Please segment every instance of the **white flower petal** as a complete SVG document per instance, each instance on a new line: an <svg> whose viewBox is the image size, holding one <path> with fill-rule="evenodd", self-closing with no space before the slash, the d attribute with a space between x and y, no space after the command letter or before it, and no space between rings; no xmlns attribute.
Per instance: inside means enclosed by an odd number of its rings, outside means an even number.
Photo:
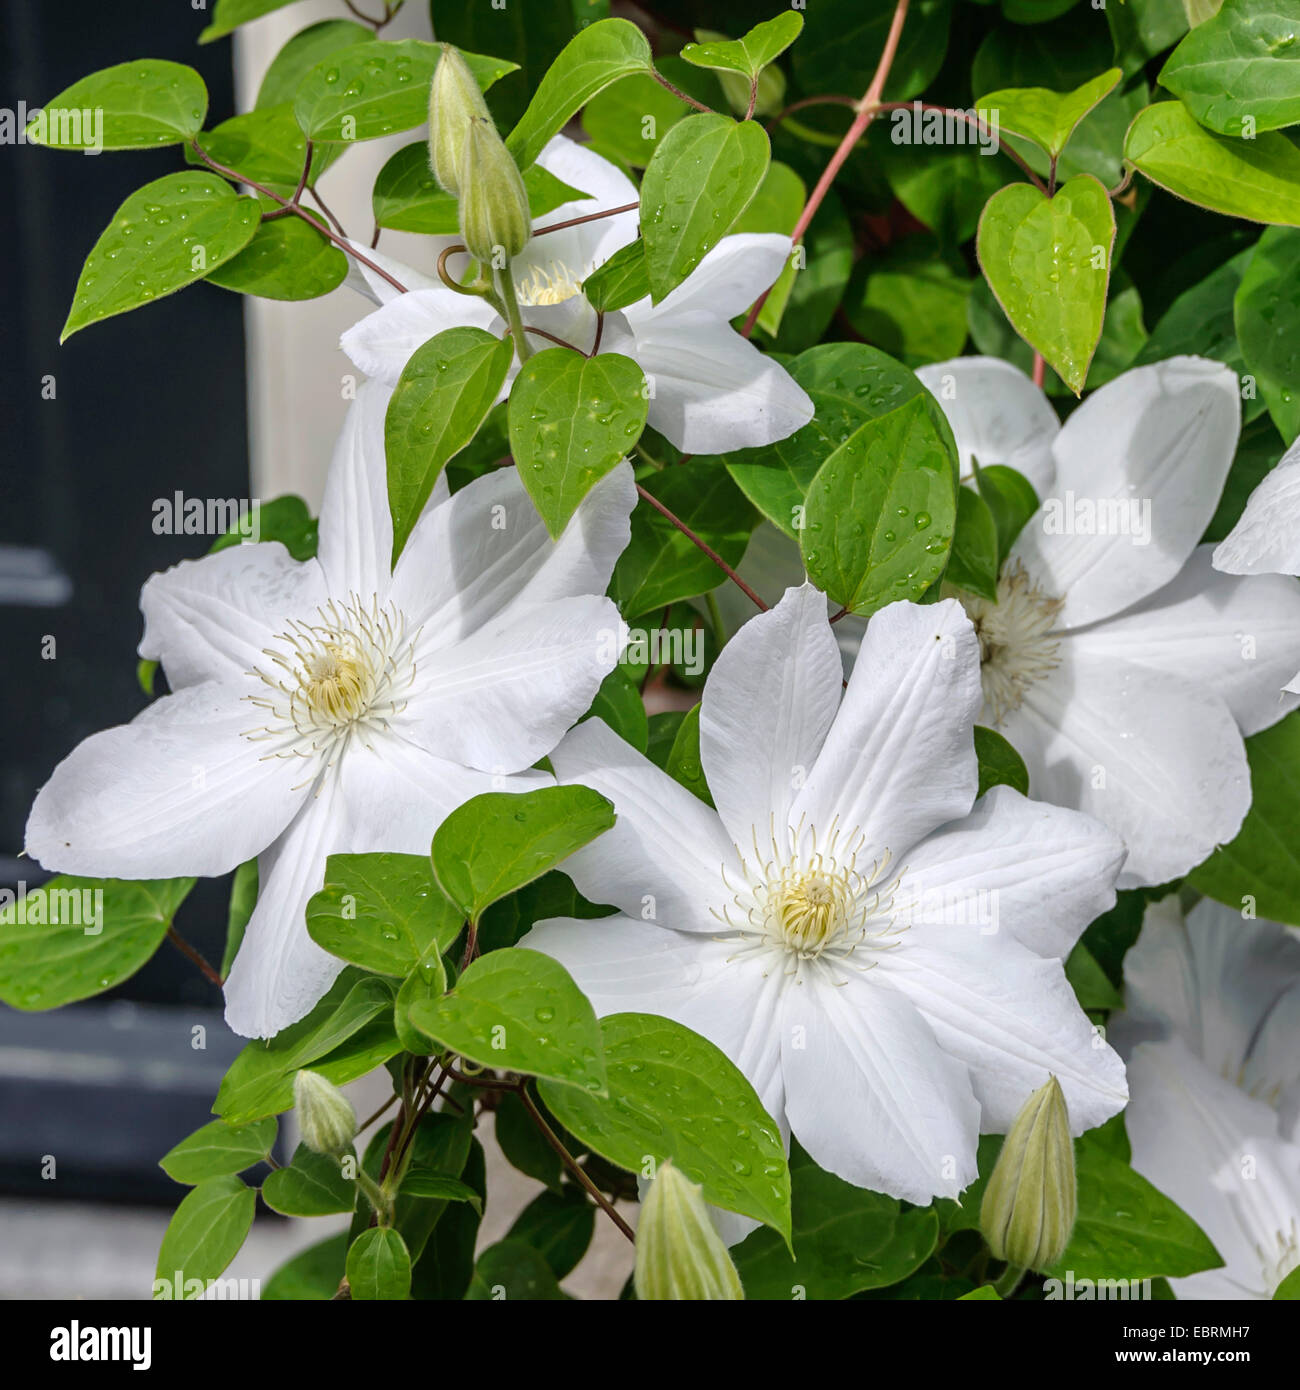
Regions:
<svg viewBox="0 0 1300 1390"><path fill-rule="evenodd" d="M794 1135L819 1166L856 1185L923 1205L936 1196L956 1197L975 1178L980 1106L972 1091L966 1067L941 1049L929 1024L902 993L870 982L869 975L850 973L847 985L813 970L802 985L785 989L781 998L780 1030L787 1116Z"/></svg>
<svg viewBox="0 0 1300 1390"><path fill-rule="evenodd" d="M365 602L389 592L393 531L388 501L384 437L384 420L392 389L377 382L363 383L348 410L331 462L319 519L318 557L332 598L345 601L354 594Z"/></svg>
<svg viewBox="0 0 1300 1390"><path fill-rule="evenodd" d="M1129 1061L1130 1104L1125 1116L1134 1167L1196 1221L1225 1260L1225 1267L1170 1281L1179 1298L1270 1299L1282 1272L1276 1263L1282 1241L1293 1239L1300 1219L1300 1148L1279 1139L1273 1112L1209 1070L1179 1040L1139 1045Z"/></svg>
<svg viewBox="0 0 1300 1390"><path fill-rule="evenodd" d="M787 236L768 233L743 233L724 237L704 257L694 271L656 306L647 295L625 311L634 330L686 313L703 312L714 318L730 320L744 313L779 277L791 252L791 239Z"/></svg>
<svg viewBox="0 0 1300 1390"><path fill-rule="evenodd" d="M535 230L594 213L639 202L637 188L618 167L588 147L559 134L546 145L536 162L568 186L591 196L561 205L534 221ZM559 262L581 281L619 249L637 239L639 212L635 209L533 238L512 263L512 272L518 285L534 265L548 270L552 262Z"/></svg>
<svg viewBox="0 0 1300 1390"><path fill-rule="evenodd" d="M355 250L411 292L432 288L443 288L437 277L376 249L351 240ZM383 305L401 297L403 292L368 265L364 264L354 256L348 255L348 273L343 283L375 304ZM445 246L457 244L458 237L429 238L428 251L434 263Z"/></svg>
<svg viewBox="0 0 1300 1390"><path fill-rule="evenodd" d="M556 600L497 619L460 643L439 649L395 726L407 737L437 754L485 771L511 773L526 767L553 749L563 734L589 707L601 683L617 663L622 644L622 627L617 609L610 599L588 595Z"/></svg>
<svg viewBox="0 0 1300 1390"><path fill-rule="evenodd" d="M732 961L735 944L673 931L621 915L591 920L551 919L537 923L517 944L549 954L565 966L601 1017L618 1012L645 1012L670 1018L697 1032L719 1047L751 1082L766 1109L788 1142L778 1032L778 1006L783 980L780 974L765 973L758 961Z"/></svg>
<svg viewBox="0 0 1300 1390"><path fill-rule="evenodd" d="M637 499L631 466L622 462L591 489L558 539L553 542L514 468L502 468L475 480L440 504L427 508L406 544L392 580L392 599L414 625L423 625L420 653L467 638L493 619L560 598L605 592L616 560L630 539L630 515Z"/></svg>
<svg viewBox="0 0 1300 1390"><path fill-rule="evenodd" d="M434 336L452 327L471 326L488 330L500 321L491 305L482 298L458 293L440 284L394 297L344 332L339 344L357 368L371 378L395 387L408 360L417 349Z"/></svg>
<svg viewBox="0 0 1300 1390"><path fill-rule="evenodd" d="M794 433L813 417L812 401L787 372L714 315L699 310L659 317L638 326L627 316L636 340L633 356L651 381L655 393L649 401L648 422L676 447L691 454L713 454L771 443Z"/></svg>
<svg viewBox="0 0 1300 1390"><path fill-rule="evenodd" d="M140 604L146 622L138 653L144 658L161 661L172 691L209 680L240 680L264 660L263 651L284 628L285 617L312 613L327 597L323 573L315 560L300 564L278 541L235 545L198 560L185 561L150 577L142 589Z"/></svg>
<svg viewBox="0 0 1300 1390"><path fill-rule="evenodd" d="M1104 1043L1080 1007L1059 959L1041 959L1006 931L983 936L977 924L959 924L926 926L915 940L910 930L898 952L883 956L880 972L886 981L908 997L931 1026L940 1046L969 1067L971 1082L982 1107L981 1132L1006 1133L1029 1094L1055 1074L1065 1095L1073 1134L1080 1134L1120 1112L1127 1098L1123 1064L1116 1053ZM1054 911L1058 899L1044 896Z"/></svg>
<svg viewBox="0 0 1300 1390"><path fill-rule="evenodd" d="M760 840L770 839L772 824L785 825L798 788L814 765L839 707L843 677L838 650L827 616L826 596L808 583L788 590L776 607L749 620L735 634L718 657L706 683L700 715L701 758L713 800L733 841L750 845L757 829Z"/></svg>
<svg viewBox="0 0 1300 1390"><path fill-rule="evenodd" d="M1115 878L1126 851L1115 833L1090 816L1025 797L1007 786L996 786L977 802L970 815L940 828L908 853L907 870L893 900L896 919L909 922L909 941L944 939L955 927L967 927L981 934L1010 936L1040 956L1065 959L1087 925L1115 904Z"/></svg>
<svg viewBox="0 0 1300 1390"><path fill-rule="evenodd" d="M1118 883L1121 888L1168 882L1181 876L1237 833L1250 803L1250 781L1241 734L1226 704L1210 690L1170 674L1124 661L1090 647L1091 632L1071 633L1061 645L1059 667L1029 689L1023 707L1008 716L1003 731L1025 760L1036 797L1084 811L1109 825L1125 841L1129 853Z"/></svg>
<svg viewBox="0 0 1300 1390"><path fill-rule="evenodd" d="M1092 394L1070 417L1055 440L1056 484L1051 496L1023 530L1012 552L1044 591L1065 599L1059 625L1073 628L1115 614L1172 579L1194 549L1214 511L1235 451L1241 415L1236 375L1221 364L1193 357L1179 357L1127 371ZM1087 508L1105 503L1104 534L1088 534ZM1148 524L1149 542L1139 543Z"/></svg>
<svg viewBox="0 0 1300 1390"><path fill-rule="evenodd" d="M962 479L972 477L972 459L982 466L1005 465L1017 470L1030 482L1041 501L1052 488L1055 471L1051 449L1061 423L1043 391L1020 369L998 358L974 356L919 366L915 374L937 400L950 423L957 445Z"/></svg>
<svg viewBox="0 0 1300 1390"><path fill-rule="evenodd" d="M843 834L861 830L867 859L889 849L897 872L911 848L939 825L969 813L979 784L971 729L982 701L977 640L968 618L956 600L945 600L932 605L893 603L872 616L838 714L813 769L790 811L792 824L806 816L807 823L825 834L834 823Z"/></svg>
<svg viewBox="0 0 1300 1390"><path fill-rule="evenodd" d="M302 784L306 772L297 759L272 757L273 742L252 742L244 735L259 724L259 712L243 698L260 687L252 680L241 686L207 681L156 701L131 723L99 732L82 742L57 768L37 796L26 827L25 849L47 869L96 877L149 878L186 875L213 876L226 873L265 848L280 833L309 792Z"/></svg>
<svg viewBox="0 0 1300 1390"><path fill-rule="evenodd" d="M1253 491L1241 516L1231 532L1215 549L1212 562L1217 569L1234 574L1275 573L1289 575L1300 574L1300 441L1296 441Z"/></svg>
<svg viewBox="0 0 1300 1390"><path fill-rule="evenodd" d="M1300 665L1300 584L1284 575L1228 576L1211 567L1211 546L1199 546L1177 577L1137 606L1087 632L1088 650L1166 671L1206 685L1226 701L1245 735L1267 728L1300 704L1300 698L1283 694L1283 687Z"/></svg>
<svg viewBox="0 0 1300 1390"><path fill-rule="evenodd" d="M612 801L618 818L615 826L565 861L565 871L590 902L614 904L631 917L676 929L714 934L726 929L710 912L730 897L721 877L723 867L734 868L738 857L715 812L614 734L602 720L592 717L571 730L552 755L550 760L560 783L588 785Z"/></svg>

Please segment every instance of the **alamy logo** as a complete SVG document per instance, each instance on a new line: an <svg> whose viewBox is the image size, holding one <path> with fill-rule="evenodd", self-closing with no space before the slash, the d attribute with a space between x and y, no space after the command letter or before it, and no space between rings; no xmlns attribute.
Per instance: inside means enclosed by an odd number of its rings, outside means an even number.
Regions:
<svg viewBox="0 0 1300 1390"><path fill-rule="evenodd" d="M909 105L892 111L890 138L895 145L911 145L978 146L982 155L993 155L1000 147L1000 119L997 111L955 110L925 105L918 100Z"/></svg>
<svg viewBox="0 0 1300 1390"><path fill-rule="evenodd" d="M1135 546L1145 547L1151 540L1151 499L1131 497L1078 498L1075 493L1067 490L1063 497L1051 497L1043 504L1042 527L1046 535L1129 536Z"/></svg>
<svg viewBox="0 0 1300 1390"><path fill-rule="evenodd" d="M1152 1298L1152 1279L1103 1278L1095 1280L1086 1278L1076 1280L1072 1270L1067 1270L1065 1279L1049 1278L1044 1282L1044 1298L1050 1301L1127 1301L1148 1300Z"/></svg>
<svg viewBox="0 0 1300 1390"><path fill-rule="evenodd" d="M104 114L102 108L30 108L21 100L15 108L0 108L0 145L20 145L35 143L51 147L64 147L84 150L85 154L96 155L103 151Z"/></svg>
<svg viewBox="0 0 1300 1390"><path fill-rule="evenodd" d="M233 532L245 540L256 541L260 539L260 515L258 499L231 499L188 497L178 490L171 496L154 499L152 529L156 535L197 535L218 536Z"/></svg>
<svg viewBox="0 0 1300 1390"><path fill-rule="evenodd" d="M147 1327L84 1327L76 1319L67 1327L55 1327L51 1332L50 1359L54 1361L131 1361L133 1370L148 1370L151 1365L151 1329Z"/></svg>
<svg viewBox="0 0 1300 1390"><path fill-rule="evenodd" d="M12 912L11 925L80 926L86 935L99 935L103 929L103 889L48 888L41 891L29 892L27 884L20 880L14 889L0 888L0 912Z"/></svg>

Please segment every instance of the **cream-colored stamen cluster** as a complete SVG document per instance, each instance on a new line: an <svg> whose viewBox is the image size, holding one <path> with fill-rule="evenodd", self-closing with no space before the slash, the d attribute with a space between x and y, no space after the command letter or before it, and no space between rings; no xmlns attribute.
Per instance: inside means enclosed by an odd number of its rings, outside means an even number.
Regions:
<svg viewBox="0 0 1300 1390"><path fill-rule="evenodd" d="M891 856L887 849L872 863L861 864L866 840L859 830L844 832L835 823L824 836L801 824L779 836L774 823L769 828L769 844L760 846L755 830L752 859L742 853L740 865L743 882L734 886L723 868L723 880L733 898L714 914L727 928L743 937L743 944L732 960L758 953L776 953L787 961L790 973L797 973L803 963L817 961L836 966L854 965L865 970L873 963L870 949L850 961L860 949L893 946L897 928L891 913L899 876L887 877Z"/></svg>
<svg viewBox="0 0 1300 1390"><path fill-rule="evenodd" d="M1059 636L1054 628L1063 600L1047 594L1033 584L1020 563L1014 560L1004 571L998 583L996 603L964 591L954 590L974 625L980 644L982 686L987 720L996 726L1021 706L1029 689L1058 666Z"/></svg>
<svg viewBox="0 0 1300 1390"><path fill-rule="evenodd" d="M341 741L376 728L387 728L390 720L402 710L415 675L413 640L407 640L405 617L393 607L380 605L377 596L367 605L354 596L345 603L331 600L317 612L317 622L292 621L279 637L280 646L264 649L275 670L253 669L272 693L247 699L268 713L267 724L246 734L252 740L275 740L278 746L263 756L315 758L318 754L331 761Z"/></svg>
<svg viewBox="0 0 1300 1390"><path fill-rule="evenodd" d="M558 261L552 261L548 267L535 266L516 283L516 292L519 303L523 306L531 307L560 304L581 292L581 279L566 265Z"/></svg>

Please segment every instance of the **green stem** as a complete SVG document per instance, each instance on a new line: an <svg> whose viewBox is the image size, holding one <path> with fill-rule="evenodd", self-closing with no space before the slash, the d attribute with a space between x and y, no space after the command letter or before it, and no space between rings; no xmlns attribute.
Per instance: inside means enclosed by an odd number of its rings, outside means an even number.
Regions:
<svg viewBox="0 0 1300 1390"><path fill-rule="evenodd" d="M1026 1272L1024 1267L1009 1264L1002 1274L994 1283L994 1288L1001 1298L1005 1299L1011 1297L1019 1286Z"/></svg>
<svg viewBox="0 0 1300 1390"><path fill-rule="evenodd" d="M518 358L521 365L532 355L533 348L527 341L511 270L508 264L495 271L497 287L505 310L505 314L515 345Z"/></svg>

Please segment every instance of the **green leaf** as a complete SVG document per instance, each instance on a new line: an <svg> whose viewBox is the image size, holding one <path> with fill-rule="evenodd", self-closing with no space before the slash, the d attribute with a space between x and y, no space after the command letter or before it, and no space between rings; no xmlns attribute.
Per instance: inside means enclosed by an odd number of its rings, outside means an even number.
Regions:
<svg viewBox="0 0 1300 1390"><path fill-rule="evenodd" d="M526 110L508 137L507 148L522 170L533 164L545 146L591 98L617 80L632 73L653 71L649 43L639 27L624 19L602 19L580 31L561 52L542 79Z"/></svg>
<svg viewBox="0 0 1300 1390"><path fill-rule="evenodd" d="M243 1244L254 1218L256 1194L236 1176L226 1175L204 1180L192 1189L181 1202L168 1225L160 1247L155 1278L170 1284L179 1277L181 1281L215 1279L228 1266Z"/></svg>
<svg viewBox="0 0 1300 1390"><path fill-rule="evenodd" d="M798 541L805 518L805 495L825 460L863 423L889 413L915 396L922 398L932 422L955 456L955 444L942 410L912 372L884 352L860 343L829 343L808 349L787 365L792 377L809 395L815 407L814 419L794 434L771 445L736 451L723 456L727 469L747 497L790 538Z"/></svg>
<svg viewBox="0 0 1300 1390"><path fill-rule="evenodd" d="M1245 373L1245 364L1237 341L1234 320L1234 297L1255 248L1248 247L1218 267L1176 298L1159 320L1133 365L1146 365L1185 353L1193 353L1225 363L1239 376Z"/></svg>
<svg viewBox="0 0 1300 1390"><path fill-rule="evenodd" d="M459 205L457 199L441 190L432 177L427 142L417 141L398 150L385 164L376 179L371 196L376 226L425 234L459 236ZM570 187L540 165L533 165L522 176L529 200L530 214L533 223L567 202L585 200L590 196Z"/></svg>
<svg viewBox="0 0 1300 1390"><path fill-rule="evenodd" d="M619 249L582 283L582 292L593 308L600 312L607 312L624 308L650 294L643 242L639 239Z"/></svg>
<svg viewBox="0 0 1300 1390"><path fill-rule="evenodd" d="M476 1244L481 1221L479 1213L467 1202L450 1204L440 1203L441 1215L431 1230L413 1269L412 1296L424 1300L462 1300L472 1279ZM486 1191L485 1163L482 1146L474 1139L469 1145L463 1167L463 1180L484 1200Z"/></svg>
<svg viewBox="0 0 1300 1390"><path fill-rule="evenodd" d="M615 824L612 805L597 793L583 786L556 786L523 793L484 793L459 806L439 825L432 842L433 869L444 892L471 921L476 921L487 906L545 873Z"/></svg>
<svg viewBox="0 0 1300 1390"><path fill-rule="evenodd" d="M1072 949L1065 963L1066 977L1074 991L1080 1007L1087 1011L1106 1011L1123 1007L1123 998L1111 983L1101 966L1086 945L1081 940Z"/></svg>
<svg viewBox="0 0 1300 1390"><path fill-rule="evenodd" d="M611 592L627 620L714 589L724 578L718 566L657 510L642 499L632 513L630 542L616 563ZM742 558L758 517L723 468L713 459L694 459L646 476L641 485L734 568Z"/></svg>
<svg viewBox="0 0 1300 1390"><path fill-rule="evenodd" d="M308 901L306 912L307 932L321 948L366 970L401 977L450 948L464 924L462 914L440 891L427 856L391 853L331 854L327 860L323 887Z"/></svg>
<svg viewBox="0 0 1300 1390"><path fill-rule="evenodd" d="M258 109L292 102L298 87L311 69L328 57L345 48L376 41L376 33L371 29L350 19L323 20L301 30L286 42L269 65L262 79L254 106Z"/></svg>
<svg viewBox="0 0 1300 1390"><path fill-rule="evenodd" d="M510 338L498 338L477 327L460 326L447 329L422 344L405 364L387 409L385 424L388 494L394 532L392 562L396 563L447 461L470 443L504 383L514 350Z"/></svg>
<svg viewBox="0 0 1300 1390"><path fill-rule="evenodd" d="M1216 212L1265 224L1300 225L1300 151L1283 135L1265 131L1252 140L1237 140L1206 131L1179 101L1157 103L1137 114L1125 138L1124 156L1151 181L1183 199Z"/></svg>
<svg viewBox="0 0 1300 1390"><path fill-rule="evenodd" d="M975 469L975 480L978 491L992 515L997 537L997 562L999 568L1024 526L1039 508L1040 503L1034 488L1022 474L1007 465L993 464Z"/></svg>
<svg viewBox="0 0 1300 1390"><path fill-rule="evenodd" d="M497 1243L482 1252L475 1265L473 1277L465 1298L472 1301L531 1301L558 1300L563 1297L551 1268L543 1256L530 1245L521 1241L509 1239Z"/></svg>
<svg viewBox="0 0 1300 1390"><path fill-rule="evenodd" d="M792 234L806 204L806 189L802 179L786 164L775 161L770 163L759 188L753 199L731 228L731 234L754 232ZM772 336L778 332L798 274L795 255L787 257L780 273L767 294L756 322L759 329Z"/></svg>
<svg viewBox="0 0 1300 1390"><path fill-rule="evenodd" d="M915 236L873 257L860 261L845 298L844 309L853 327L860 335L913 367L961 355L967 337L967 302L972 282L960 275L939 255L937 241Z"/></svg>
<svg viewBox="0 0 1300 1390"><path fill-rule="evenodd" d="M639 752L645 752L649 733L647 712L638 686L631 678L624 667L619 665L603 680L589 710L582 718L599 717L625 741Z"/></svg>
<svg viewBox="0 0 1300 1390"><path fill-rule="evenodd" d="M199 44L209 43L232 32L237 28L251 21L284 7L294 0L216 0L212 21L199 35Z"/></svg>
<svg viewBox="0 0 1300 1390"><path fill-rule="evenodd" d="M240 865L233 874L227 917L227 927L220 973L224 981L229 974L249 921L255 908L259 889L258 861L254 858Z"/></svg>
<svg viewBox="0 0 1300 1390"><path fill-rule="evenodd" d="M1300 926L1300 851L1294 829L1300 822L1300 788L1294 772L1300 764L1300 712L1296 712L1265 730L1246 739L1253 798L1239 834L1228 844L1220 847L1188 877L1191 887L1239 911L1249 907L1257 917Z"/></svg>
<svg viewBox="0 0 1300 1390"><path fill-rule="evenodd" d="M1195 26L1179 44L1160 72L1159 83L1179 97L1200 123L1223 135L1252 138L1257 131L1270 131L1300 122L1300 51L1296 47L1296 11L1290 0L1225 0L1217 14Z"/></svg>
<svg viewBox="0 0 1300 1390"><path fill-rule="evenodd" d="M286 195L296 190L305 164L307 141L295 118L292 104L287 102L276 106L261 108L230 118L203 135L200 145L211 160ZM346 145L321 143L314 146L311 173L312 182L341 156ZM200 157L187 147L186 158L190 164L202 165Z"/></svg>
<svg viewBox="0 0 1300 1390"><path fill-rule="evenodd" d="M1273 1301L1293 1301L1300 1300L1300 1266L1289 1273L1278 1286L1273 1295Z"/></svg>
<svg viewBox="0 0 1300 1390"><path fill-rule="evenodd" d="M15 901L11 889L0 890L0 1000L24 1012L50 1009L101 993L133 975L156 951L195 880L191 878L134 881L104 880L59 875Z"/></svg>
<svg viewBox="0 0 1300 1390"><path fill-rule="evenodd" d="M304 501L296 495L287 494L264 502L257 502L250 510L248 519L243 525L237 524L214 541L208 553L215 553L230 546L243 543L246 539L260 541L280 541L295 560L303 561L316 556L318 541L318 528Z"/></svg>
<svg viewBox="0 0 1300 1390"><path fill-rule="evenodd" d="M411 1282L411 1258L402 1236L395 1229L378 1227L367 1230L349 1246L346 1263L346 1273L353 1300L404 1300L409 1297Z"/></svg>
<svg viewBox="0 0 1300 1390"><path fill-rule="evenodd" d="M557 539L593 485L615 468L635 444L644 429L648 407L644 373L633 360L612 352L590 357L570 348L554 347L534 354L521 366L509 396L509 430L511 449L522 481L552 537Z"/></svg>
<svg viewBox="0 0 1300 1390"><path fill-rule="evenodd" d="M862 424L823 463L807 492L805 524L799 539L809 578L837 604L864 616L897 599L918 599L943 571L955 526L954 453L936 428L924 401L913 398L892 412Z"/></svg>
<svg viewBox="0 0 1300 1390"><path fill-rule="evenodd" d="M820 0L806 9L806 28L791 58L800 86L808 93L861 93L882 56L896 6L883 0ZM952 0L912 0L883 93L887 100L905 99L922 91L938 74L946 52Z"/></svg>
<svg viewBox="0 0 1300 1390"><path fill-rule="evenodd" d="M1223 1261L1203 1231L1178 1206L1125 1163L1100 1147L1082 1142L1076 1146L1076 1168L1078 1180L1078 1217L1069 1244L1058 1263L1043 1273L1060 1278L1072 1270L1074 1279L1180 1277L1223 1265Z"/></svg>
<svg viewBox="0 0 1300 1390"><path fill-rule="evenodd" d="M403 1049L417 1056L429 1055L428 1038L410 1023L409 1015L413 1005L441 998L447 987L447 970L440 956L434 955L432 959L415 967L399 988L394 1007L394 1027Z"/></svg>
<svg viewBox="0 0 1300 1390"><path fill-rule="evenodd" d="M556 1279L563 1279L576 1267L589 1247L595 1228L596 1209L580 1188L570 1183L557 1192L547 1191L540 1194L522 1211L508 1231L506 1239L521 1241L536 1250L546 1261Z"/></svg>
<svg viewBox="0 0 1300 1390"><path fill-rule="evenodd" d="M977 797L982 796L993 786L1007 785L1028 796L1029 778L1025 764L1016 750L1002 735L991 729L976 724L974 728L974 743L978 767L978 784Z"/></svg>
<svg viewBox="0 0 1300 1390"><path fill-rule="evenodd" d="M185 142L201 131L209 99L203 80L194 69L171 61L148 59L119 64L88 75L52 99L26 128L26 141L54 148L82 150L148 148Z"/></svg>
<svg viewBox="0 0 1300 1390"><path fill-rule="evenodd" d="M79 278L73 303L60 337L61 342L84 327L172 293L204 277L237 254L253 237L262 215L256 199L237 195L225 181L212 173L191 171L169 174L141 188L126 199L92 249Z"/></svg>
<svg viewBox="0 0 1300 1390"><path fill-rule="evenodd" d="M474 1189L458 1179L422 1168L412 1168L402 1181L401 1190L404 1195L425 1199L435 1199L447 1202L468 1203L478 1214L482 1214L482 1199Z"/></svg>
<svg viewBox="0 0 1300 1390"><path fill-rule="evenodd" d="M551 958L523 947L492 952L472 963L443 998L413 1005L409 1015L412 1024L442 1045L483 1066L547 1078L586 1091L605 1092L605 1076L600 1029L591 1006L562 965Z"/></svg>
<svg viewBox="0 0 1300 1390"><path fill-rule="evenodd" d="M1098 179L1082 174L1064 184L1051 199L1030 184L1014 184L993 195L981 219L977 239L979 261L990 286L1015 330L1053 367L1076 395L1081 392L1102 330L1116 225L1110 199Z"/></svg>
<svg viewBox="0 0 1300 1390"><path fill-rule="evenodd" d="M262 1286L261 1301L326 1301L333 1298L344 1275L348 1238L346 1232L341 1232L305 1249L280 1266Z"/></svg>
<svg viewBox="0 0 1300 1390"><path fill-rule="evenodd" d="M582 128L604 153L613 154L635 167L644 168L667 132L691 111L689 105L669 91L654 78L641 71L613 83L591 99L582 113ZM681 88L674 71L674 59L659 59L658 70ZM696 71L682 64L690 74Z"/></svg>
<svg viewBox="0 0 1300 1390"><path fill-rule="evenodd" d="M493 1116L493 1132L502 1153L510 1164L524 1174L543 1184L553 1192L560 1193L563 1168L562 1161L539 1130L517 1093L508 1091L502 1093Z"/></svg>
<svg viewBox="0 0 1300 1390"><path fill-rule="evenodd" d="M335 1156L318 1154L300 1143L290 1164L275 1170L267 1176L262 1187L262 1195L268 1206L286 1216L309 1217L352 1212L356 1203L356 1189L353 1181L343 1176L339 1159Z"/></svg>
<svg viewBox="0 0 1300 1390"><path fill-rule="evenodd" d="M957 511L950 556L945 578L948 583L996 602L999 555L997 526L991 511L981 494L966 486L957 488Z"/></svg>
<svg viewBox="0 0 1300 1390"><path fill-rule="evenodd" d="M1060 155L1079 123L1115 88L1122 76L1120 68L1112 68L1070 92L1062 94L1039 87L1001 90L982 96L976 104L976 110L992 119L995 112L1000 129L1021 135L1033 141L1054 158Z"/></svg>
<svg viewBox="0 0 1300 1390"><path fill-rule="evenodd" d="M439 44L409 39L346 47L317 64L299 85L294 100L294 113L303 132L314 141L359 141L377 138L420 125L427 120L430 85L442 50ZM518 65L507 61L466 52L461 54L481 90L485 90Z"/></svg>
<svg viewBox="0 0 1300 1390"><path fill-rule="evenodd" d="M696 703L683 715L668 757L666 770L673 778L709 806L714 805L704 773L700 751L699 724L701 705Z"/></svg>
<svg viewBox="0 0 1300 1390"><path fill-rule="evenodd" d="M247 1125L232 1126L219 1119L203 1126L176 1145L158 1162L174 1181L193 1185L210 1178L240 1172L265 1159L275 1143L278 1122L273 1118L267 1118Z"/></svg>
<svg viewBox="0 0 1300 1390"><path fill-rule="evenodd" d="M391 1012L395 992L393 982L374 976L363 976L354 970L345 970L328 992L305 1018L283 1030L269 1041L252 1040L240 1052L222 1080L213 1109L231 1124L241 1124L289 1109L293 1104L293 1072L329 1055L380 1016ZM320 1064L314 1068L337 1082Z"/></svg>
<svg viewBox="0 0 1300 1390"><path fill-rule="evenodd" d="M756 193L767 170L770 150L767 135L757 122L737 122L726 116L705 113L676 124L659 144L646 169L641 188L641 226L645 249L647 274L656 303L687 278L705 256L728 231Z"/></svg>
<svg viewBox="0 0 1300 1390"><path fill-rule="evenodd" d="M681 58L694 66L739 72L752 80L792 44L803 29L803 16L796 11L789 10L757 25L740 39L688 44L681 51Z"/></svg>
<svg viewBox="0 0 1300 1390"><path fill-rule="evenodd" d="M1300 229L1273 227L1264 230L1247 265L1234 299L1234 319L1237 339L1247 372L1255 376L1269 413L1287 446L1300 434L1300 320L1295 316L1300 299Z"/></svg>
<svg viewBox="0 0 1300 1390"><path fill-rule="evenodd" d="M262 223L246 247L207 277L210 282L230 290L275 300L306 300L328 293L342 283L348 272L347 258L342 251L299 217L288 217Z"/></svg>
<svg viewBox="0 0 1300 1390"><path fill-rule="evenodd" d="M933 1209L912 1209L892 1198L854 1186L821 1169L797 1146L791 1156L793 1256L772 1230L756 1230L731 1251L748 1299L843 1299L861 1291L895 1284L918 1268L935 1247L939 1225Z"/></svg>
<svg viewBox="0 0 1300 1390"><path fill-rule="evenodd" d="M567 1130L602 1157L631 1172L644 1173L647 1159L670 1160L691 1180L701 1185L707 1201L766 1223L787 1237L790 1230L790 1177L779 1132L748 1081L718 1048L691 1030L666 1018L625 1012L601 1020L608 1090L608 1100L543 1081L537 1087L547 1107Z"/></svg>

